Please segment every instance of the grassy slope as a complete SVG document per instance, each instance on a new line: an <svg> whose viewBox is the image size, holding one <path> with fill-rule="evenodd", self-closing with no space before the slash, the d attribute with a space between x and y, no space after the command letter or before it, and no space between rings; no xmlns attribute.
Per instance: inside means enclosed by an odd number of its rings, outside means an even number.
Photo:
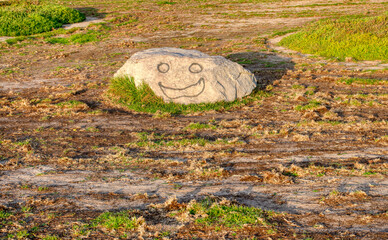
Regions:
<svg viewBox="0 0 388 240"><path fill-rule="evenodd" d="M2 7L0 10L0 36L23 36L35 34L50 31L55 28L59 28L64 24L78 22L85 20L85 16L78 11L67 7L49 4L35 4L25 3L16 3L9 6Z"/></svg>
<svg viewBox="0 0 388 240"><path fill-rule="evenodd" d="M388 13L375 17L368 17L352 16L344 17L335 20L331 19L322 20L306 27L299 32L283 39L279 44L304 53L316 54L321 56L343 60L348 57L358 60L388 60Z"/></svg>

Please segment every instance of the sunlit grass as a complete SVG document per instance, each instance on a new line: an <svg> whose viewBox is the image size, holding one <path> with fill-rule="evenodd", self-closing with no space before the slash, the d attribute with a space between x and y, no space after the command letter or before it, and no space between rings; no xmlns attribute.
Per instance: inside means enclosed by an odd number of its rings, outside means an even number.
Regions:
<svg viewBox="0 0 388 240"><path fill-rule="evenodd" d="M363 78L343 78L337 81L340 83L344 83L348 85L356 84L363 85L384 85L388 84L388 80L373 79Z"/></svg>
<svg viewBox="0 0 388 240"><path fill-rule="evenodd" d="M297 105L295 108L295 110L300 111L312 110L319 107L320 105L321 107L321 102L314 100L312 100L307 103L308 104L302 105Z"/></svg>
<svg viewBox="0 0 388 240"><path fill-rule="evenodd" d="M68 100L70 101L61 102L57 104L58 106L63 107L69 107L69 108L81 106L85 105L85 103L75 100Z"/></svg>
<svg viewBox="0 0 388 240"><path fill-rule="evenodd" d="M6 219L12 215L12 214L7 212L3 210L1 210L0 213L0 219Z"/></svg>
<svg viewBox="0 0 388 240"><path fill-rule="evenodd" d="M142 218L137 218L133 216L132 217L128 211L122 211L120 212L114 213L110 212L106 212L102 214L94 220L94 224L92 225L103 227L107 229L114 230L124 230L122 231L130 230L134 230L138 228L144 221Z"/></svg>
<svg viewBox="0 0 388 240"><path fill-rule="evenodd" d="M185 129L195 130L208 129L216 129L217 127L217 126L209 124L199 123L190 123Z"/></svg>
<svg viewBox="0 0 388 240"><path fill-rule="evenodd" d="M248 224L259 224L265 225L269 224L266 220L267 216L266 216L264 211L258 208L242 206L234 205L229 205L213 204L207 200L205 200L200 203L193 205L189 212L194 215L198 212L205 212L205 217L200 218L196 219L196 223L200 224L224 226L229 228L232 227L242 227Z"/></svg>
<svg viewBox="0 0 388 240"><path fill-rule="evenodd" d="M307 26L299 32L283 39L279 44L301 52L319 55L324 57L335 58L341 60L345 60L345 58L351 58L355 60L388 60L388 13L375 17L353 16L342 17L338 19L328 19L322 20Z"/></svg>
<svg viewBox="0 0 388 240"><path fill-rule="evenodd" d="M53 30L53 29L61 27L63 24L79 22L85 20L85 16L77 10L62 6L50 4L43 1L29 2L31 1L13 1L11 5L1 7L0 12L0 36L23 36L46 32Z"/></svg>
<svg viewBox="0 0 388 240"><path fill-rule="evenodd" d="M128 147L138 147L152 149L159 149L165 147L177 147L198 146L202 146L218 144L220 145L225 144L240 144L244 143L240 141L235 142L227 139L223 139L211 140L199 137L192 135L189 136L185 135L168 135L144 132L140 132L137 136L138 140L127 144Z"/></svg>

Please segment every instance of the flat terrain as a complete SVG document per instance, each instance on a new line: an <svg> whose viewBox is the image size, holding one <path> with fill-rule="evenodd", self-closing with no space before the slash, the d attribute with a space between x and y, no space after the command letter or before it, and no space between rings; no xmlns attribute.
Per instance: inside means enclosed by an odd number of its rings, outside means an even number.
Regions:
<svg viewBox="0 0 388 240"><path fill-rule="evenodd" d="M380 61L358 62L341 62L301 54L276 46L282 32L299 27L324 17L337 17L348 14L378 15L388 10L388 1L291 1L175 1L85 0L63 1L55 2L79 9L95 22L59 33L55 36L40 35L32 39L23 39L13 44L6 43L3 37L0 46L0 239L111 239L115 238L180 239L388 239L388 64ZM133 53L148 48L165 46L199 50L212 55L221 55L241 64L255 74L260 83L259 87L267 92L261 100L231 110L194 113L185 115L151 114L132 112L109 102L105 95L111 77ZM201 216L192 212L182 215L190 201L203 199L263 209L270 223L234 226L200 223ZM115 212L125 210L142 222L135 230L115 229L93 223L104 211ZM69 39L79 33L91 36L92 42L59 44L53 38ZM376 79L368 82L359 79Z"/></svg>

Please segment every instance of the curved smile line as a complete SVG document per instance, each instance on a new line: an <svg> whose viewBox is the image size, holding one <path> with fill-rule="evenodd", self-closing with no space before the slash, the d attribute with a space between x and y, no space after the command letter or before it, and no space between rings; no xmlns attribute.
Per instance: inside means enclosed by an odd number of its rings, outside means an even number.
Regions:
<svg viewBox="0 0 388 240"><path fill-rule="evenodd" d="M203 78L199 78L201 79L196 83L188 86L184 88L174 88L163 86L163 85L160 81L158 84L161 90L165 96L171 99L175 99L183 97L196 97L203 93L203 92L205 88L205 81Z"/></svg>

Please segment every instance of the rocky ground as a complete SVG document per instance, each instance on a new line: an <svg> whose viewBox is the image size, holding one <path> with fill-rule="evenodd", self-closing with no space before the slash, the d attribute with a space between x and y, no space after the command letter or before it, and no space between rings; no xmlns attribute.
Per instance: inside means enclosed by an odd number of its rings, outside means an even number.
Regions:
<svg viewBox="0 0 388 240"><path fill-rule="evenodd" d="M377 14L388 10L387 2L381 1L285 1L239 3L235 1L179 2L170 4L153 1L137 2L124 1L110 4L102 0L97 2L73 1L73 5L91 17L104 17L105 25L99 23L74 29L76 33L96 30L105 32L96 42L63 45L47 43L44 36L14 44L0 43L0 238L63 239L87 238L92 239L125 238L166 239L232 239L383 239L388 238L388 180L387 176L388 148L388 84L388 64L381 62L341 62L300 54L277 46L279 32L298 27L323 17L350 14ZM213 111L173 116L161 113L151 114L132 112L109 102L105 95L111 77L133 53L143 49L164 46L196 49L212 55L221 55L241 64L255 74L264 92L262 99L245 106L225 111ZM270 217L270 224L233 227L198 224L199 216L180 218L190 201L203 199L263 209ZM118 212L126 209L141 222L141 226L125 233L89 224L103 212ZM349 78L380 79L376 84L344 83Z"/></svg>

